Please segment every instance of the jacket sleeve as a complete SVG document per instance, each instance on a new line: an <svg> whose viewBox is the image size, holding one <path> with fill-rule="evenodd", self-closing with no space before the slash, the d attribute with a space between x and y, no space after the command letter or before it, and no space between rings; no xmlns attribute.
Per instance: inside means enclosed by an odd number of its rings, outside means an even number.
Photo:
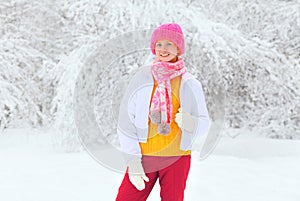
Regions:
<svg viewBox="0 0 300 201"><path fill-rule="evenodd" d="M134 76L126 89L121 101L119 112L118 120L117 131L119 137L120 147L124 157L126 164L133 159L137 157L140 158L141 156L141 151L137 134L137 130L135 124L134 125L135 120L136 102L136 92L134 95L134 89L135 89L134 85L136 84L135 77L136 76Z"/></svg>
<svg viewBox="0 0 300 201"><path fill-rule="evenodd" d="M190 132L184 129L182 130L181 149L185 150L189 150L192 149L193 142L197 139L196 138L207 133L209 129L210 123L209 116L205 100L205 96L202 87L201 83L198 80L194 79L190 79L186 84L181 95L185 96L185 98L183 98L181 103L183 111L185 111L191 114L195 124L195 128L193 132Z"/></svg>

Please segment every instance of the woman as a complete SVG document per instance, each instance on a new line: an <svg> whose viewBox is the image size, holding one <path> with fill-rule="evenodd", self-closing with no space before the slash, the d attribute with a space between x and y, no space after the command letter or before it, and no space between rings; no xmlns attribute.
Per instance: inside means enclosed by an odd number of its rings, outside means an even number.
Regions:
<svg viewBox="0 0 300 201"><path fill-rule="evenodd" d="M139 201L146 200L150 193L158 178L161 189L161 200L182 201L184 197L184 192L190 167L192 144L195 138L207 132L209 127L209 118L201 83L195 79L195 77L188 73L183 60L180 56L184 53L185 47L183 33L181 27L175 23L161 24L152 34L150 47L152 52L156 57L151 66L143 67L132 79L129 84L121 102L118 123L118 131L121 148L124 154L128 167L118 193L116 201Z"/></svg>

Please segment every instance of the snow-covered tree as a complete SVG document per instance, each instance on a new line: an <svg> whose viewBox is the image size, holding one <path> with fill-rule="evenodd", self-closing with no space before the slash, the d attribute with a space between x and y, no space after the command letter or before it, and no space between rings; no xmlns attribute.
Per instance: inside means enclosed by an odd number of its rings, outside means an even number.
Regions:
<svg viewBox="0 0 300 201"><path fill-rule="evenodd" d="M45 126L53 126L60 131L54 139L60 144L69 144L72 150L77 147L78 121L82 117L92 118L89 132L85 132L80 136L88 143L96 142L105 143L116 140L114 124L110 120L116 116L121 93L127 82L119 83L120 79L127 80L136 69L151 59L150 50L137 49L131 53L114 45L113 41L122 38L128 33L141 33L145 31L143 46L148 47L151 31L161 23L176 22L182 26L185 35L187 52L184 56L189 69L202 82L212 120L225 120L225 128L253 129L265 136L280 138L300 138L300 91L299 87L300 79L299 72L300 60L300 18L298 0L279 0L271 1L255 0L195 1L191 0L177 1L147 1L143 2L131 0L117 2L108 0L98 1L85 0L75 1L69 0L61 1L57 0L43 1L10 0L0 3L0 53L0 127ZM82 116L77 110L79 93L87 97L82 107L89 107L87 116ZM117 57L111 64L105 65L114 69L97 69L107 54ZM99 130L91 131L100 124L103 135L98 135ZM105 106L112 103L113 113ZM132 48L141 46L132 42ZM103 94L113 100L101 98ZM115 94L107 94L112 88ZM111 47L102 47L108 43Z"/></svg>

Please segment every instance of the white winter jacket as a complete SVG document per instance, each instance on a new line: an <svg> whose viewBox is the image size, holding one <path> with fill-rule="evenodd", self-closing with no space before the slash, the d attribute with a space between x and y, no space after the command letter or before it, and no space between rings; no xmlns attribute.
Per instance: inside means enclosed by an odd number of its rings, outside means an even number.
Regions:
<svg viewBox="0 0 300 201"><path fill-rule="evenodd" d="M152 76L150 66L146 66L141 68L132 78L124 94L120 105L117 130L119 137L121 149L125 156L126 163L134 157L141 157L141 150L139 144L140 142L144 143L147 142L148 132L148 118L150 102L154 83L154 80ZM195 128L193 132L189 132L183 128L180 146L180 150L191 150L193 142L195 138L207 132L209 128L209 118L201 83L193 76L187 72L182 77L179 94L180 94L180 106L184 112L191 114L195 123Z"/></svg>

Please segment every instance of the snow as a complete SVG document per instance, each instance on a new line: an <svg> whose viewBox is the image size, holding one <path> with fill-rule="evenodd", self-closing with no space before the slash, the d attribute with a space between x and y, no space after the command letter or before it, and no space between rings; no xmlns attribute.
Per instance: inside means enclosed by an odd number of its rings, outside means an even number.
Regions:
<svg viewBox="0 0 300 201"><path fill-rule="evenodd" d="M213 122L206 143L197 145L200 151L193 152L193 160L186 191L186 201L254 201L300 201L300 193L296 191L300 184L300 87L300 63L299 0L251 1L244 0L204 1L187 0L181 1L147 1L141 2L133 0L120 1L68 0L62 1L12 0L0 3L0 45L0 200L11 201L103 201L114 200L123 175L99 164L90 154L81 149L97 144L117 144L116 124L119 102L128 80L139 67L151 62L152 58L149 48L151 30L160 24L168 22L177 22L182 26L186 42L186 54L184 58L189 69L202 83L210 116ZM156 185L148 200L153 201L159 200L159 186ZM208 156L218 140L216 149ZM78 136L86 145L81 146Z"/></svg>
<svg viewBox="0 0 300 201"><path fill-rule="evenodd" d="M91 100L96 96L95 107L102 111L98 117L105 117L109 122L107 105L111 101L108 97L106 102L98 97L102 95L110 96L113 88L117 95L123 88L117 88L117 81L123 80L146 61L151 56L149 45L151 30L160 24L168 22L179 22L185 35L186 51L184 58L190 71L198 77L203 86L210 115L213 120L219 119L218 109L226 110L225 124L229 127L255 129L265 137L299 139L300 111L299 65L300 63L299 0L270 0L262 1L234 0L212 1L208 0L198 1L191 0L177 1L142 1L128 0L124 1L98 0L66 0L62 1L12 0L0 3L0 38L0 129L25 127L23 126L43 127L53 124L64 133L63 144L70 144L69 150L77 150L74 134L76 125L76 114L73 110L75 95L86 98L85 107L80 106L83 110L92 105ZM85 137L89 142L114 140L115 136L106 127L104 136L93 137L97 133L94 120L91 128ZM88 108L88 113L90 118L92 108ZM114 102L116 110L119 102ZM147 34L141 34L147 29Z"/></svg>
<svg viewBox="0 0 300 201"><path fill-rule="evenodd" d="M124 174L116 172L104 167L98 163L85 151L79 152L66 153L53 145L51 140L54 130L9 129L0 135L0 200L13 201L113 201ZM269 201L299 201L300 195L298 188L300 184L300 141L259 138L254 134L235 137L225 136L221 138L214 152L204 160L199 160L199 152L192 152L192 163L185 193L185 201L213 201L217 200L228 201ZM147 201L159 201L159 186L156 184Z"/></svg>

